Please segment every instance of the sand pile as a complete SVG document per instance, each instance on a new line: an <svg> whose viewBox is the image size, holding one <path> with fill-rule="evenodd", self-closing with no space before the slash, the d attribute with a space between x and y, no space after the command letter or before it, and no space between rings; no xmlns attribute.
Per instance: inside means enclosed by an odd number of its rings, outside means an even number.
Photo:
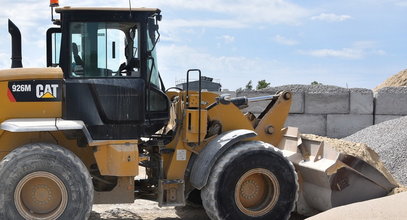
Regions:
<svg viewBox="0 0 407 220"><path fill-rule="evenodd" d="M379 155L365 144L361 143L356 143L349 141L344 140L325 137L309 134L302 134L302 137L308 139L318 141L323 141L333 147L336 151L356 157L366 162L370 165L374 167L382 173L391 183L395 185L399 185L399 183L397 182L386 168L384 164L380 160Z"/></svg>
<svg viewBox="0 0 407 220"><path fill-rule="evenodd" d="M375 88L372 90L376 91L384 87L394 87L407 86L407 69L402 71L392 76L383 82Z"/></svg>
<svg viewBox="0 0 407 220"><path fill-rule="evenodd" d="M334 208L307 219L312 220L325 220L327 219L332 220L355 219L371 219L384 220L407 219L407 209L404 207L407 202L407 193L401 193L396 195L360 202Z"/></svg>
<svg viewBox="0 0 407 220"><path fill-rule="evenodd" d="M352 135L343 139L350 141L364 143L374 150L380 157L381 161L383 161L384 165L395 178L397 180L403 185L407 185L407 117L400 118L388 121L368 127Z"/></svg>

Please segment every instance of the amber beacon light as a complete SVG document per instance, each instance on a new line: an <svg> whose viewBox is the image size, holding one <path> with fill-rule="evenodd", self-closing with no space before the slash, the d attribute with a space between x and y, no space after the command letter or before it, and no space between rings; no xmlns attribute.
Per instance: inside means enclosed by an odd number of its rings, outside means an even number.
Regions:
<svg viewBox="0 0 407 220"><path fill-rule="evenodd" d="M50 0L50 7L58 7L59 5L59 0Z"/></svg>

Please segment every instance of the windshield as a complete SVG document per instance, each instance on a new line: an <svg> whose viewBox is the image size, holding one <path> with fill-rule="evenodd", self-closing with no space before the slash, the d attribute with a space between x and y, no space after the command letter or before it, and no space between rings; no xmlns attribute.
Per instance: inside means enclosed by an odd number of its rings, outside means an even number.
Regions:
<svg viewBox="0 0 407 220"><path fill-rule="evenodd" d="M155 44L157 43L156 35L155 34L156 30L152 28L147 28L147 50L151 52L151 56L147 59L148 75L149 79L150 77L150 83L160 88L161 86L159 75L159 72L157 66L157 56ZM151 73L151 78L150 76Z"/></svg>
<svg viewBox="0 0 407 220"><path fill-rule="evenodd" d="M74 22L70 24L71 46L71 76L76 77L105 77L140 76L139 69L139 42L138 25L134 23L95 22Z"/></svg>

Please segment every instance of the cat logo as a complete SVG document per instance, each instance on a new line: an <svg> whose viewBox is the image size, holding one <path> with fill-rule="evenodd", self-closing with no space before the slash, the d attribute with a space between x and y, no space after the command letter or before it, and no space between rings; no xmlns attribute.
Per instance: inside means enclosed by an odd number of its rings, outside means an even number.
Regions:
<svg viewBox="0 0 407 220"><path fill-rule="evenodd" d="M62 101L62 97L63 81L59 80L18 80L14 81L8 81L8 88L7 95L10 102L57 102Z"/></svg>
<svg viewBox="0 0 407 220"><path fill-rule="evenodd" d="M39 84L37 85L36 86L36 96L37 98L46 99L53 99L58 98L57 95L57 90L59 86L58 84Z"/></svg>

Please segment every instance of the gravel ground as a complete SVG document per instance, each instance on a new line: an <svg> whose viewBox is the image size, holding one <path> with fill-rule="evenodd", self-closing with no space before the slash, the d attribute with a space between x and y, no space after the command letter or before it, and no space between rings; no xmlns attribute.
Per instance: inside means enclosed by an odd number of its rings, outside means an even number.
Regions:
<svg viewBox="0 0 407 220"><path fill-rule="evenodd" d="M120 204L94 205L89 220L106 220L110 219L131 220L153 220L157 219L166 220L185 219L189 220L209 220L203 208L183 207L167 207L159 208L158 203L150 200L137 199L133 204Z"/></svg>
<svg viewBox="0 0 407 220"><path fill-rule="evenodd" d="M392 175L403 185L407 185L407 117L404 117L392 120L368 127L352 135L343 139L350 141L364 143L374 150L379 155L381 160Z"/></svg>

